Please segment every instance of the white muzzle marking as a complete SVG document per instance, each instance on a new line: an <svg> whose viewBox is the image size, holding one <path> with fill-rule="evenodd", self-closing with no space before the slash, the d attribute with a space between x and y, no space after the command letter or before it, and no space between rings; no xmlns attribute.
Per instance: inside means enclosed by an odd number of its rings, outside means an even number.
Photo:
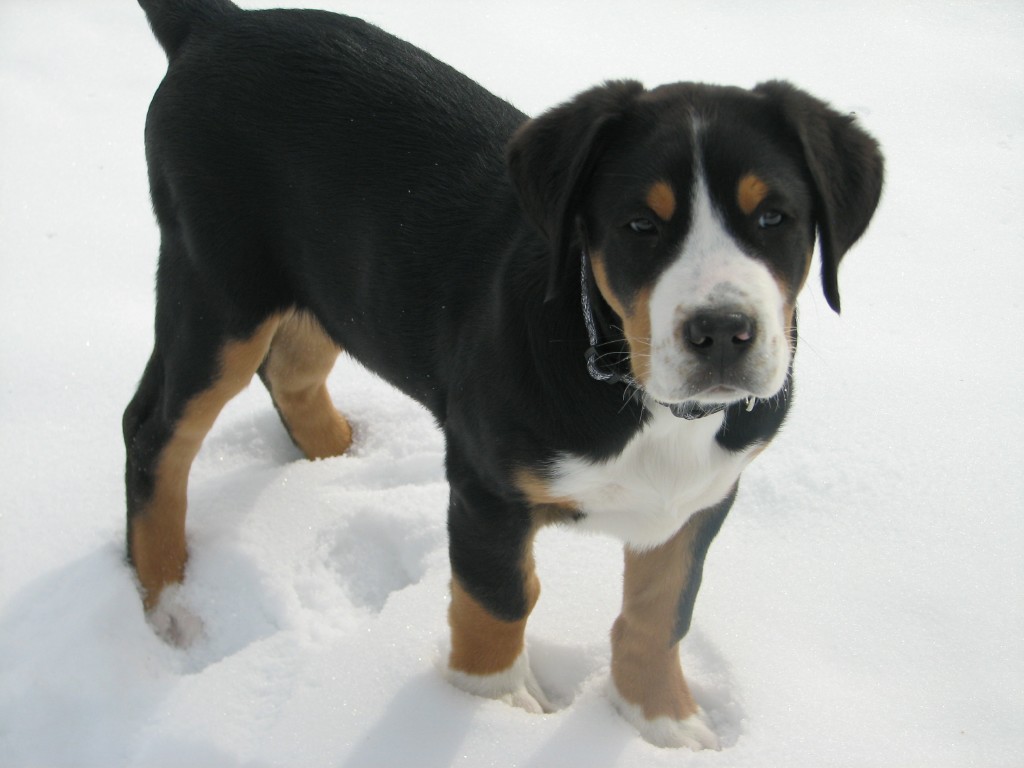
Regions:
<svg viewBox="0 0 1024 768"><path fill-rule="evenodd" d="M765 264L749 256L726 229L712 203L704 178L698 175L693 195L691 227L675 261L658 279L651 296L651 367L645 387L650 395L661 402L733 402L750 397L767 398L777 393L784 383L791 356L784 320L784 299L778 284ZM742 356L725 368L718 369L688 345L683 330L684 323L698 313L741 312L753 320L756 333Z"/></svg>

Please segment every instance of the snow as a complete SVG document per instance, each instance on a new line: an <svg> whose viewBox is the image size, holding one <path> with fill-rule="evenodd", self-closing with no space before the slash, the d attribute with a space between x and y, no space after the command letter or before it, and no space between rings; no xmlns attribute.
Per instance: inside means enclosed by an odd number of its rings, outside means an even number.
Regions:
<svg viewBox="0 0 1024 768"><path fill-rule="evenodd" d="M1024 10L1015 2L687 2L430 3L321 0L320 6L360 15L430 50L532 113L606 78L636 77L650 84L687 79L748 85L784 77L858 115L887 151L888 183L876 220L841 270L844 316L835 319L813 285L802 302L797 405L783 435L744 475L739 500L711 550L683 660L693 690L723 742L723 752L688 753L651 747L614 711L607 694L610 628L620 601L621 553L614 541L553 530L540 535L536 559L545 590L528 630L531 661L558 712L538 716L463 694L443 681L447 593L442 442L425 411L347 361L332 374L330 389L356 427L351 456L312 463L299 459L258 384L227 407L195 464L190 489L190 571L180 597L203 619L204 635L187 651L167 647L151 633L125 562L120 418L149 353L157 231L150 212L142 146L144 111L166 63L138 6L124 0L6 0L0 3L0 576L0 766L669 766L1015 766L1024 761L1024 500L1021 379L1024 269L1024 97Z"/></svg>

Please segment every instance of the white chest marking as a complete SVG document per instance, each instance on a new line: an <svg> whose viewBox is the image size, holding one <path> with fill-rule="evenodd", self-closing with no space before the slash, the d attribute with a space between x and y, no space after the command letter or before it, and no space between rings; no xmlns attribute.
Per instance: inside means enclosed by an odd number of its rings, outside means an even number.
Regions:
<svg viewBox="0 0 1024 768"><path fill-rule="evenodd" d="M585 516L578 524L584 528L616 536L635 549L647 549L661 544L677 532L693 514L723 500L755 453L755 446L740 453L725 450L713 439L725 416L722 412L692 422L675 417L664 406L654 406L656 412L645 428L632 439L618 456L604 462L592 462L576 456L563 456L554 464L549 487L552 495L573 500Z"/></svg>

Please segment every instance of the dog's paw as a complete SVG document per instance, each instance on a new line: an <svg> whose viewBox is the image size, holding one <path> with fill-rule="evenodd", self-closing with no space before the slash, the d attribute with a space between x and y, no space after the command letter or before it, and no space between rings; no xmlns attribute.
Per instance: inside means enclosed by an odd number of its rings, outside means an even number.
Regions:
<svg viewBox="0 0 1024 768"><path fill-rule="evenodd" d="M183 602L178 585L169 585L163 589L156 605L147 615L147 619L157 635L169 645L180 648L186 648L203 635L203 627L201 619L191 612Z"/></svg>
<svg viewBox="0 0 1024 768"><path fill-rule="evenodd" d="M446 679L457 688L474 695L498 700L529 712L538 714L552 712L554 708L544 693L530 667L525 649L512 665L502 672L486 675L477 675L449 668L445 670Z"/></svg>
<svg viewBox="0 0 1024 768"><path fill-rule="evenodd" d="M720 745L718 738L707 723L705 713L699 708L693 715L681 720L665 716L650 719L645 716L639 706L623 699L613 683L609 687L609 696L622 717L636 727L644 739L655 746L670 748L688 748L696 751L705 749L720 750Z"/></svg>

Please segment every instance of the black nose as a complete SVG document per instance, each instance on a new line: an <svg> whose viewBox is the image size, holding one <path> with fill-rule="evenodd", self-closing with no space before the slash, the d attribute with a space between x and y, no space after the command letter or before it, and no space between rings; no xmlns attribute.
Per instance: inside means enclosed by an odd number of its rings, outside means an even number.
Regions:
<svg viewBox="0 0 1024 768"><path fill-rule="evenodd" d="M736 311L709 311L696 314L685 322L682 327L682 334L685 345L696 355L707 358L718 366L726 367L736 362L753 344L756 334L755 324L751 318L744 313Z"/></svg>

